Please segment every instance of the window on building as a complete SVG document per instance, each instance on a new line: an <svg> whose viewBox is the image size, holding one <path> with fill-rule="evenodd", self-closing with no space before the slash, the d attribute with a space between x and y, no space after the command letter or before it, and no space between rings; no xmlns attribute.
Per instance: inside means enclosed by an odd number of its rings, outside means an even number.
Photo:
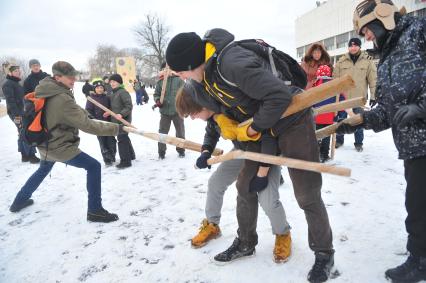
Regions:
<svg viewBox="0 0 426 283"><path fill-rule="evenodd" d="M299 58L304 56L304 51L305 53L304 46L301 47L297 48L297 57Z"/></svg>
<svg viewBox="0 0 426 283"><path fill-rule="evenodd" d="M324 40L324 46L326 50L331 50L335 49L335 37L331 37Z"/></svg>
<svg viewBox="0 0 426 283"><path fill-rule="evenodd" d="M336 44L337 48L342 48L346 46L349 40L349 32L341 34L336 37Z"/></svg>
<svg viewBox="0 0 426 283"><path fill-rule="evenodd" d="M417 11L417 17L426 17L426 8L424 8L422 9Z"/></svg>

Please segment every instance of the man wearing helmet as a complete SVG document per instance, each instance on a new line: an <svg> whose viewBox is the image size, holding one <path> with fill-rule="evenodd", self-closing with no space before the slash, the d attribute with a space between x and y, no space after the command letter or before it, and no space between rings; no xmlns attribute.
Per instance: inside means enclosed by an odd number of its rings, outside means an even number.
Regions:
<svg viewBox="0 0 426 283"><path fill-rule="evenodd" d="M344 134L354 133L358 128L372 129L377 132L392 128L394 142L399 153L399 158L404 161L405 177L407 182L405 203L408 215L405 222L408 235L407 248L409 255L405 263L397 267L385 271L386 277L395 282L418 282L426 279L426 134L426 18L416 18L399 12L391 0L364 0L357 6L354 15L354 27L358 34L373 42L380 56L376 93L377 105L374 109L362 113L363 122L355 127L345 123L337 129L337 133Z"/></svg>

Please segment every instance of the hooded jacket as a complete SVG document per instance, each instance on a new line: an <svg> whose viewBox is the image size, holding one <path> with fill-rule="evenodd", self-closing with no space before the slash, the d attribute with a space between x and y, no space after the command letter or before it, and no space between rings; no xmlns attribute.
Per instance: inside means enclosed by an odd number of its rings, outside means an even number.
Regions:
<svg viewBox="0 0 426 283"><path fill-rule="evenodd" d="M271 128L271 133L275 136L279 135L283 130L293 124L303 112L299 112L280 120L282 114L283 114L291 102L293 97L296 93L301 91L299 88L287 86L283 81L273 75L269 62L255 54L254 52L238 45L238 43L233 42L234 36L226 30L220 29L212 29L205 34L204 40L206 45L205 70L203 84L208 94L226 108L231 109L234 115L234 119L241 122L253 117L253 122L251 127L258 132ZM231 82L237 86L232 85L228 82Z"/></svg>
<svg viewBox="0 0 426 283"><path fill-rule="evenodd" d="M364 120L364 127L379 132L391 128L395 144L399 154L399 158L404 160L426 156L426 120L422 119L418 119L411 121L405 128L398 128L393 122L394 115L400 106L413 103L418 103L426 99L426 18L417 18L407 15L399 19L394 30L390 32L389 36L381 50L381 57L378 68L378 78L376 92L377 106L370 111L364 112L363 116Z"/></svg>
<svg viewBox="0 0 426 283"><path fill-rule="evenodd" d="M78 147L80 142L79 133L79 129L87 133L99 136L114 136L118 134L118 125L116 124L98 121L89 119L86 111L76 104L72 91L62 84L50 77L45 77L35 89L37 98L46 98L45 103L44 112L45 122L50 134L47 144L38 146L41 158L45 160L65 162L77 156L81 151Z"/></svg>

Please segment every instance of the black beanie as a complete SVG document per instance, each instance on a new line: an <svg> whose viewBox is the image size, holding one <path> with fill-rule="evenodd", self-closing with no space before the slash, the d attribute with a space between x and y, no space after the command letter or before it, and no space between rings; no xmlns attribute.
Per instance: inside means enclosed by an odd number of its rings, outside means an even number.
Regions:
<svg viewBox="0 0 426 283"><path fill-rule="evenodd" d="M358 38L351 38L348 43L348 47L352 46L353 44L357 46L361 47L361 40Z"/></svg>
<svg viewBox="0 0 426 283"><path fill-rule="evenodd" d="M172 70L177 72L182 71L187 71L192 70L204 63L205 55L205 46L202 40L196 33L192 32L186 33L181 33L175 36L170 42L167 48L166 53L166 59L167 63Z"/></svg>
<svg viewBox="0 0 426 283"><path fill-rule="evenodd" d="M118 82L119 84L123 84L123 80L121 76L122 75L116 74L112 74L114 75L111 75L109 79L110 81L112 80Z"/></svg>

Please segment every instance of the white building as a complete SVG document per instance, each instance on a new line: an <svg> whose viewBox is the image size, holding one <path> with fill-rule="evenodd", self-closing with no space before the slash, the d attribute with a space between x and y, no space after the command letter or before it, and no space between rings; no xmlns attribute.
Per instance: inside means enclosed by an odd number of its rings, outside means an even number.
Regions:
<svg viewBox="0 0 426 283"><path fill-rule="evenodd" d="M325 2L316 1L318 6L314 9L297 18L295 23L295 27L297 54L297 60L300 62L305 53L311 44L317 42L321 42L325 47L332 58L332 62L335 62L340 56L348 51L347 45L350 38L359 36L354 32L352 19L355 8L361 0L329 0ZM393 3L399 8L405 6L407 13L422 17L426 17L426 0L393 0ZM366 43L362 37L362 50L374 48L371 42Z"/></svg>

